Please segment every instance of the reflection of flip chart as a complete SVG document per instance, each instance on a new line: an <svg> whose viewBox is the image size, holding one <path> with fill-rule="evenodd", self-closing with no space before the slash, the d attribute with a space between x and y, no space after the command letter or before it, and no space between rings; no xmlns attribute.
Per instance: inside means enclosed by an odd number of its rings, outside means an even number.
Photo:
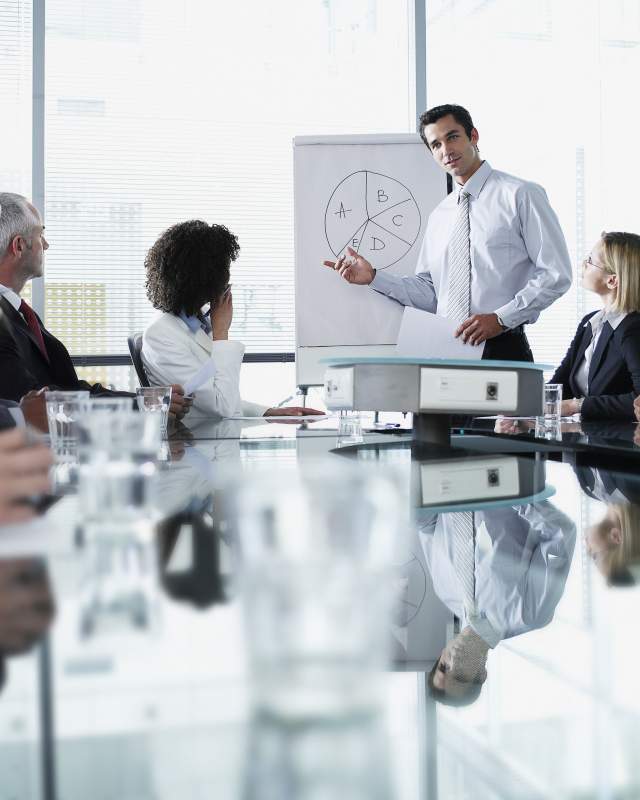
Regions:
<svg viewBox="0 0 640 800"><path fill-rule="evenodd" d="M319 360L326 357L359 355L393 355L402 316L402 306L366 286L350 285L336 273L321 264L325 260L335 260L350 246L384 274L400 276L414 274L428 215L446 194L446 176L433 160L418 134L297 137L294 142L295 233L296 251L296 366L298 384L322 384L325 367Z"/></svg>
<svg viewBox="0 0 640 800"><path fill-rule="evenodd" d="M397 355L424 358L466 359L471 360L481 359L484 349L484 343L478 345L464 344L461 338L455 338L454 333L459 323L452 319L417 309L406 307L404 312L397 343Z"/></svg>

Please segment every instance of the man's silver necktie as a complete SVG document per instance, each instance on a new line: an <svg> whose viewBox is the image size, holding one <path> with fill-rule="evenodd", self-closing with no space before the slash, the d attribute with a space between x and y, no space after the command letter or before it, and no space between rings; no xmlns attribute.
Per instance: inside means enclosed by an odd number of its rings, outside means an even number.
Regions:
<svg viewBox="0 0 640 800"><path fill-rule="evenodd" d="M454 545L453 549L455 570L463 590L465 608L468 616L473 616L476 610L475 595L475 532L473 512L467 511L465 512L457 512L449 514L452 525Z"/></svg>
<svg viewBox="0 0 640 800"><path fill-rule="evenodd" d="M446 316L452 318L461 323L471 315L471 267L470 244L469 193L461 190L458 200L458 211L452 236L449 245L449 279L447 309Z"/></svg>

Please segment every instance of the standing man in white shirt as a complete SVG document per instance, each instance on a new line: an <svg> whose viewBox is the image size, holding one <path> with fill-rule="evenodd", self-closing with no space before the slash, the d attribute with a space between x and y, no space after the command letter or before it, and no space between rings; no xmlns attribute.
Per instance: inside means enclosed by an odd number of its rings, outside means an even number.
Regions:
<svg viewBox="0 0 640 800"><path fill-rule="evenodd" d="M549 203L545 191L538 185L496 170L480 157L478 146L479 135L467 110L458 105L441 105L427 111L420 117L420 135L439 165L454 179L454 189L436 208L429 217L415 276L395 276L379 270L351 248L335 262L325 261L325 265L337 271L349 283L366 285L404 305L455 318L461 323L454 334L466 342L477 345L486 342L482 358L532 361L533 357L524 332L524 325L535 322L541 312L568 290L571 283L571 264L565 240L556 215Z"/></svg>

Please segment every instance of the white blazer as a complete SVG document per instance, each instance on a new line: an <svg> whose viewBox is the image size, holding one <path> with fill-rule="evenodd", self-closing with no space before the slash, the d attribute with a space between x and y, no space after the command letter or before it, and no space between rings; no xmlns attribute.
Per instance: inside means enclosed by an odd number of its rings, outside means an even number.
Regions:
<svg viewBox="0 0 640 800"><path fill-rule="evenodd" d="M183 320L172 314L161 312L149 325L143 333L142 361L151 385L169 385L175 383L185 385L210 358L215 362L216 371L212 379L195 391L193 405L189 415L227 417L239 415L246 416L262 416L268 407L240 400L239 375L245 347L241 342L223 340L215 341L201 329L194 334Z"/></svg>

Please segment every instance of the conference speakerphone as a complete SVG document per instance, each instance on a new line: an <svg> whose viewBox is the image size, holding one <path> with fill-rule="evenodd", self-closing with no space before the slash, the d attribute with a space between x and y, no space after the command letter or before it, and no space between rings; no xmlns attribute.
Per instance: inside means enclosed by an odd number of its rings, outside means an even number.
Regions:
<svg viewBox="0 0 640 800"><path fill-rule="evenodd" d="M545 365L508 361L432 359L399 358L344 358L327 360L324 385L324 398L328 410L413 412L414 416L414 437L422 440L443 443L449 442L449 416L453 414L478 415L506 414L516 416L536 416L542 414Z"/></svg>
<svg viewBox="0 0 640 800"><path fill-rule="evenodd" d="M383 459L391 451L407 448L411 453L411 506L416 509L434 509L440 511L464 510L471 507L476 509L533 502L554 493L554 489L546 484L545 460L532 455L520 455L480 453L457 446L453 448L436 444L404 441L392 443L371 442L338 448L333 452L342 457L357 459L366 451L374 460Z"/></svg>

